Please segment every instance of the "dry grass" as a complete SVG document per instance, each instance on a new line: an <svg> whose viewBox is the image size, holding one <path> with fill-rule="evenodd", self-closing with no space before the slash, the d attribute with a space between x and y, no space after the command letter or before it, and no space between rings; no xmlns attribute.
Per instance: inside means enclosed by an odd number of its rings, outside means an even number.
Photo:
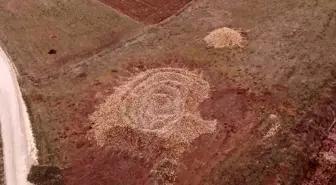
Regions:
<svg viewBox="0 0 336 185"><path fill-rule="evenodd" d="M140 73L132 77L122 85L115 89L115 93L108 97L104 103L89 118L95 122L94 132L94 136L99 145L103 145L106 138L106 132L110 129L117 126L122 127L126 127L139 130L146 133L153 133L160 137L179 142L189 143L203 133L212 133L215 129L216 121L206 121L202 119L198 111L198 107L201 102L208 97L210 86L201 76L185 69L175 68L161 68L157 69L151 69Z"/></svg>
<svg viewBox="0 0 336 185"><path fill-rule="evenodd" d="M226 27L222 27L224 28L220 28L213 31L207 36L204 39L205 41L208 45L209 46L216 48L232 48L237 46L242 47L243 47L244 39L240 33L240 32L237 31Z"/></svg>

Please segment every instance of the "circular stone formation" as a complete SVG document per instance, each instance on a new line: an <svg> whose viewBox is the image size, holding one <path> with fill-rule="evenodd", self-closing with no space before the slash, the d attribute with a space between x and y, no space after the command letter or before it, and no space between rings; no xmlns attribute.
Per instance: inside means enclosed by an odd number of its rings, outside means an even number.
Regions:
<svg viewBox="0 0 336 185"><path fill-rule="evenodd" d="M213 31L207 36L204 39L204 40L208 45L209 46L216 48L232 48L237 46L242 47L243 47L243 44L244 40L241 34L237 31L230 28L224 27L222 28L220 28Z"/></svg>
<svg viewBox="0 0 336 185"><path fill-rule="evenodd" d="M151 69L140 73L131 78L116 89L114 93L107 98L105 103L101 104L97 111L90 116L90 119L96 123L94 126L94 134L98 144L103 145L106 138L106 132L116 126L137 129L143 132L155 133L158 137L173 138L181 142L190 142L201 134L215 131L216 121L206 121L201 118L198 109L199 104L208 97L210 89L210 85L199 75L188 70L179 68L160 68L158 69Z"/></svg>

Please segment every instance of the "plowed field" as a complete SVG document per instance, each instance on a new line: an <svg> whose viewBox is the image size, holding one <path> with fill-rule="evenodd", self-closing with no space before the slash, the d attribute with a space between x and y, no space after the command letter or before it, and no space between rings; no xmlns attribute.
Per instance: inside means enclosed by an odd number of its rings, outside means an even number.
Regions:
<svg viewBox="0 0 336 185"><path fill-rule="evenodd" d="M45 8L35 7L31 14L23 15L0 11L0 40L8 51L21 76L20 85L27 104L39 153L39 164L43 167L52 165L60 168L56 180L62 179L66 185L290 185L335 185L336 159L336 127L336 1L326 0L194 0L108 0L90 1L37 0ZM215 34L210 45L207 41L213 30L235 30L236 34ZM43 177L35 184L47 184L52 180ZM168 17L163 24L145 25L157 22ZM46 24L51 32L42 32ZM47 54L50 49L58 50L53 54ZM35 15L34 21L29 22L31 15ZM94 52L102 46L102 52ZM218 42L223 47L215 47Z"/></svg>
<svg viewBox="0 0 336 185"><path fill-rule="evenodd" d="M136 0L138 1L132 0L99 0L102 2L140 21L147 23L156 23L161 21L165 19L170 16L190 2L192 0Z"/></svg>

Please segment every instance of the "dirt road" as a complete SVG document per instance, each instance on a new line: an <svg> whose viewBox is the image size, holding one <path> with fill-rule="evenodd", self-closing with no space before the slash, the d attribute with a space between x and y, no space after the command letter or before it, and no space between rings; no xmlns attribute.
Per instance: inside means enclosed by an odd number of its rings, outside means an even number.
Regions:
<svg viewBox="0 0 336 185"><path fill-rule="evenodd" d="M13 67L10 62L4 51L0 47L0 117L3 146L4 160L5 180L7 185L27 185L31 184L27 180L27 174L31 165L37 163L37 154L28 115L19 87Z"/></svg>

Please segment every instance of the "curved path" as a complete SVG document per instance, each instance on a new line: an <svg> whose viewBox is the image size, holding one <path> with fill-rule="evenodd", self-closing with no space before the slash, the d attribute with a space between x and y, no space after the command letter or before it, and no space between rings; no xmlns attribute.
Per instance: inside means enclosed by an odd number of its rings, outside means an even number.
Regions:
<svg viewBox="0 0 336 185"><path fill-rule="evenodd" d="M37 153L31 128L28 115L17 80L14 67L10 60L6 55L4 51L0 47L0 116L2 140L3 144L4 161L5 181L7 185L30 185L31 183L27 182L27 175L32 164L37 164Z"/></svg>

